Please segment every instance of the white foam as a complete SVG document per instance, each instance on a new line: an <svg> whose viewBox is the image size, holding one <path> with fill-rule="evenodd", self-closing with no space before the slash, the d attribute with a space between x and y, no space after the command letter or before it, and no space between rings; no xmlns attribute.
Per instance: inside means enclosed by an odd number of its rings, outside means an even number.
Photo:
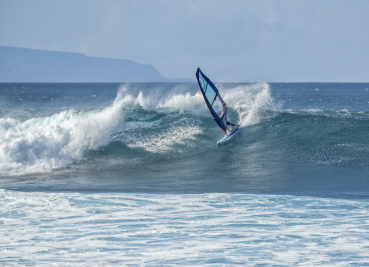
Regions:
<svg viewBox="0 0 369 267"><path fill-rule="evenodd" d="M7 266L31 265L36 266L67 265L76 266L121 266L126 264L139 265L184 265L201 266L209 264L214 265L278 265L299 266L366 265L369 243L368 225L369 219L369 205L367 200L361 201L306 197L224 194L169 195L165 194L98 194L18 192L0 190L1 223L0 232L0 263Z"/></svg>
<svg viewBox="0 0 369 267"><path fill-rule="evenodd" d="M126 136L126 142L129 147L134 148L138 147L142 148L147 151L153 153L163 153L176 148L172 147L176 144L185 144L186 141L191 140L195 140L195 136L203 132L202 131L199 126L182 126L174 125L166 131L161 133L153 133L152 135L142 136L138 138L131 136Z"/></svg>
<svg viewBox="0 0 369 267"><path fill-rule="evenodd" d="M81 159L85 151L97 149L108 144L110 140L110 136L121 119L122 115L121 109L125 106L130 105L142 105L142 97L140 95L136 98L130 95L124 95L124 87L118 94L113 104L103 109L77 112L73 110L66 110L48 117L34 118L24 121L17 120L9 118L0 118L0 173L15 174L19 174L35 172L41 172L57 168L62 168Z"/></svg>

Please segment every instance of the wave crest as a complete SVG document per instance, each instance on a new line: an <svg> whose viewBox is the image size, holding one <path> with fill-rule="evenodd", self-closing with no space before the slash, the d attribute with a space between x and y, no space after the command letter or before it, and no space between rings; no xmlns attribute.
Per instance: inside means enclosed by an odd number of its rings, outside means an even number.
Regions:
<svg viewBox="0 0 369 267"><path fill-rule="evenodd" d="M0 163L0 173L15 174L20 174L37 172L41 172L52 169L62 168L81 159L85 150L92 150L108 144L110 141L110 135L121 119L122 114L121 110L124 105L130 104L132 100L130 96L122 97L122 93L120 92L112 105L102 109L83 111L66 110L48 117L30 119L23 122L19 120L8 118L0 118Z"/></svg>

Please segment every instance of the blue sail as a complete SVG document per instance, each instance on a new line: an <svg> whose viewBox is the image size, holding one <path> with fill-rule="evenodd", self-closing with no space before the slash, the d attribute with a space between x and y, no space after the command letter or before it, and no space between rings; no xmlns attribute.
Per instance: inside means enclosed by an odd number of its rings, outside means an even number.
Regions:
<svg viewBox="0 0 369 267"><path fill-rule="evenodd" d="M227 108L225 103L220 95L218 90L215 86L202 72L198 67L196 74L197 79L202 93L205 101L212 115L215 119L221 129L222 128L225 132L227 129Z"/></svg>

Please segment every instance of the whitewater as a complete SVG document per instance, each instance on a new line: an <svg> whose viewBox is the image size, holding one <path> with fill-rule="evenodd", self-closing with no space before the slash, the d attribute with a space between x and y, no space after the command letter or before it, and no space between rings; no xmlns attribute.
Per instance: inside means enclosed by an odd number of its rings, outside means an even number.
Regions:
<svg viewBox="0 0 369 267"><path fill-rule="evenodd" d="M206 111L201 93L197 92L192 95L188 92L184 94L168 94L164 92L161 96L149 94L144 96L141 90L136 96L129 92L129 85L119 87L113 103L105 107L95 109L79 110L70 109L59 111L50 116L31 118L23 120L10 117L0 118L0 141L3 145L0 151L1 160L0 173L7 174L21 174L50 171L54 169L60 169L79 161L83 158L84 153L105 147L110 143L118 140L129 147L141 147L147 151L153 152L169 150L175 144L184 142L203 132L199 126L201 122L200 118ZM246 126L257 123L259 109L272 103L267 85L262 84L255 87L262 87L257 93L239 88L233 93L225 93L225 98L239 113L236 118L242 126ZM158 128L158 134L152 134L151 130ZM146 129L146 133L142 133L142 129ZM170 121L164 125L169 117Z"/></svg>
<svg viewBox="0 0 369 267"><path fill-rule="evenodd" d="M220 146L216 144L223 134L211 117L196 83L73 84L1 83L0 89L0 266L48 266L52 265L91 266L161 265L220 266L246 265L251 266L299 265L346 266L367 266L368 245L369 139L369 83L216 83L228 108L228 121L241 124L241 128L231 140Z"/></svg>

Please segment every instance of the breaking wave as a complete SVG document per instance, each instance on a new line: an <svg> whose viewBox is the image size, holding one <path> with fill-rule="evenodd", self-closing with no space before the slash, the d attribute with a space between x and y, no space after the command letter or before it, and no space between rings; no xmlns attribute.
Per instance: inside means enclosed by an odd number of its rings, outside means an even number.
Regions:
<svg viewBox="0 0 369 267"><path fill-rule="evenodd" d="M209 120L209 115L201 94L188 92L163 95L159 97L141 92L135 95L129 92L129 84L120 88L115 99L111 105L97 109L77 111L72 109L62 111L46 117L31 118L24 121L11 117L0 118L0 174L19 174L48 171L63 168L71 164L81 161L87 151L97 150L117 141L125 143L130 149L139 147L151 153L163 153L170 150L176 144L186 144L191 146L188 141L195 140L196 136L204 132L203 121ZM257 123L260 119L258 111L271 105L272 101L267 83L247 86L240 86L232 90L225 90L224 98L234 110L236 120L240 121L243 127Z"/></svg>
<svg viewBox="0 0 369 267"><path fill-rule="evenodd" d="M63 108L47 109L40 108L32 112L23 108L9 112L0 112L0 175L17 175L48 172L73 166L84 166L89 163L86 169L96 168L96 166L121 166L123 172L133 164L154 164L160 160L162 164L172 159L180 159L200 161L210 155L215 155L221 150L227 151L227 146L242 147L239 158L229 159L229 164L246 165L256 159L251 152L264 157L263 161L269 163L275 160L265 155L283 155L297 161L314 164L365 166L365 153L369 153L369 146L363 137L367 131L369 113L365 111L311 109L280 109L281 105L273 99L269 84L263 83L252 84L217 85L228 106L228 121L240 123L242 128L229 144L222 147L215 146L223 134L212 120L202 97L197 88L184 88L173 86L162 90L160 86L137 89L128 84L120 87L108 103L105 98L100 106L94 102L88 109L88 99L85 95L75 96L75 102L83 102L83 108L65 108L65 103L59 104ZM94 94L93 101L99 100ZM212 164L210 160L202 164ZM228 162L228 156L223 161Z"/></svg>

